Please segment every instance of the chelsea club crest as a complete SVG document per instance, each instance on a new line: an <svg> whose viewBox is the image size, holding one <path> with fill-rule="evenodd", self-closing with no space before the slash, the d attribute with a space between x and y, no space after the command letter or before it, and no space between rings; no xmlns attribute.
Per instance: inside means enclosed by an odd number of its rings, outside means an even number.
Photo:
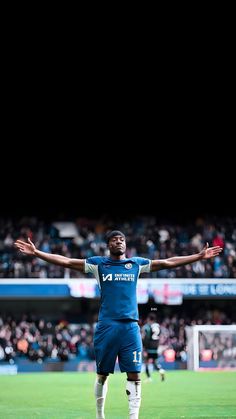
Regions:
<svg viewBox="0 0 236 419"><path fill-rule="evenodd" d="M132 267L132 263L128 263L126 264L125 265L126 270L127 269L131 269Z"/></svg>

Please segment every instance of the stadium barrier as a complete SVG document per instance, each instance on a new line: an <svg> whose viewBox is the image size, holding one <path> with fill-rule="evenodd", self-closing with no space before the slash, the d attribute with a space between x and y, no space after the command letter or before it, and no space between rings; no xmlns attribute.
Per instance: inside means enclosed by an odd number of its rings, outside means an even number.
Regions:
<svg viewBox="0 0 236 419"><path fill-rule="evenodd" d="M156 279L142 278L138 280L137 289L137 299L139 304L144 304L148 302L149 298L153 298L156 303L171 305L182 304L183 299L192 298L236 298L236 280L228 278L224 279L208 278L210 279L191 279L187 278L175 279ZM26 298L40 298L44 299L51 298L67 298L71 297L78 298L100 298L100 293L99 288L96 280L91 278L73 279L15 279L0 279L0 299L9 298L15 298L19 299Z"/></svg>

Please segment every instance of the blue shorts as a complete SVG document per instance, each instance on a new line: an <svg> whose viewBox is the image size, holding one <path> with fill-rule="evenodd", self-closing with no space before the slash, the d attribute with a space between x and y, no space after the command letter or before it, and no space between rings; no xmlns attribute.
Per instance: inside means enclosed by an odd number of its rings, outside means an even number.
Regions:
<svg viewBox="0 0 236 419"><path fill-rule="evenodd" d="M134 372L139 373L141 372L142 352L142 342L139 324L135 321L102 320L97 323L94 338L94 347L98 374L105 373L113 373L117 357L118 357L119 365L121 372Z"/></svg>

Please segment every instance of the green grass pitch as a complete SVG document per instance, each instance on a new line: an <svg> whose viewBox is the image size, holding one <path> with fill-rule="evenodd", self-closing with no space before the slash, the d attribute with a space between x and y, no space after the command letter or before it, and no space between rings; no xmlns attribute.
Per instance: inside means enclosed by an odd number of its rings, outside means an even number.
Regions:
<svg viewBox="0 0 236 419"><path fill-rule="evenodd" d="M68 419L72 418L81 419L95 419L95 407L93 391L95 377L95 373L63 373L54 372L50 373L21 374L13 376L0 376L0 419L11 419ZM166 371L166 381L161 382L157 373L153 373L153 383L143 383L146 375L142 374L142 403L140 411L140 419L199 418L236 418L236 372L202 372L178 371ZM115 373L109 377L109 385L105 411L107 419L128 419L128 404L125 390L126 374Z"/></svg>

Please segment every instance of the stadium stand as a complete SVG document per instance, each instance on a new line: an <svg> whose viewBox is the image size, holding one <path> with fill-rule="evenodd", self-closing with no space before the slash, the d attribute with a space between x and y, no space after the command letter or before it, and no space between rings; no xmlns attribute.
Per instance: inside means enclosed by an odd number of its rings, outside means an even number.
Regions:
<svg viewBox="0 0 236 419"><path fill-rule="evenodd" d="M18 365L18 371L72 370L95 369L92 340L99 306L99 293L93 278L84 280L82 273L67 270L20 254L13 245L14 241L20 238L24 240L30 237L41 250L76 258L84 258L95 255L107 255L105 232L115 227L126 232L128 253L129 257L138 255L152 259L165 258L198 252L206 241L214 245L220 245L224 249L220 256L206 263L199 262L172 270L143 274L139 294L140 327L144 322L151 309L156 311L161 328L159 354L162 358L164 368L186 368L187 352L185 326L205 324L235 324L236 320L234 307L236 295L236 220L232 218L199 218L189 224L174 224L164 220L160 221L153 217L143 216L118 224L109 219L96 220L83 218L60 222L52 220L46 223L34 217L26 217L19 219L0 219L0 365ZM170 301L171 287L177 287L172 293L176 295L181 290L181 300ZM167 361L170 350L174 353L174 362ZM156 291L158 283L158 295Z"/></svg>
<svg viewBox="0 0 236 419"><path fill-rule="evenodd" d="M173 270L152 273L152 277L167 278L236 278L236 220L232 218L212 217L208 219L198 218L194 222L184 225L169 223L165 221L161 222L154 217L137 217L125 222L119 223L115 227L125 232L127 239L128 257L139 255L150 259L167 258L176 255L184 255L198 252L204 243L208 241L212 245L219 245L224 248L223 253L212 261L205 264L200 262ZM21 254L14 248L13 244L16 239L26 240L29 236L39 249L46 252L58 253L69 257L82 258L98 255L106 255L106 248L105 233L115 225L113 219L99 220L80 218L59 223L53 221L46 223L34 217L24 217L19 220L5 219L0 219L0 278L56 278L81 277L80 273L63 269L57 266L49 265L43 261L29 258Z"/></svg>

